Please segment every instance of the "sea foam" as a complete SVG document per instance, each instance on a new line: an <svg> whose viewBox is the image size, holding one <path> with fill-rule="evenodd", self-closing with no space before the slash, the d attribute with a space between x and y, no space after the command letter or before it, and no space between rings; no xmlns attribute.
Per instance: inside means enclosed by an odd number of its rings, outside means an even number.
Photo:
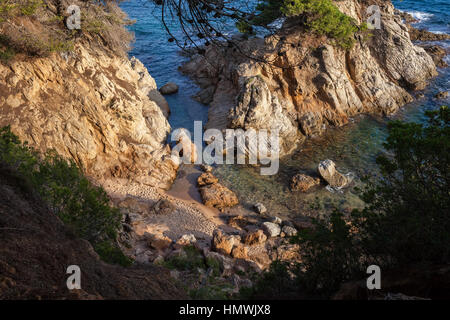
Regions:
<svg viewBox="0 0 450 320"><path fill-rule="evenodd" d="M411 16L420 22L426 21L430 19L430 18L434 16L433 14L429 13L427 13L419 11L407 11L405 12L411 15Z"/></svg>

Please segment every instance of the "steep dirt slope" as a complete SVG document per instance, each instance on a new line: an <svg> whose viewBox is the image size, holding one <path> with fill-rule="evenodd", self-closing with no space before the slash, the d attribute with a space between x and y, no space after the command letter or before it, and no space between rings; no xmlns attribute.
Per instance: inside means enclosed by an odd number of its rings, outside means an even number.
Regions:
<svg viewBox="0 0 450 320"><path fill-rule="evenodd" d="M23 181L14 176L10 170L0 166L0 299L181 299L186 297L184 291L173 284L166 269L150 266L143 267L135 266L127 268L103 263L87 241L76 238L62 223L57 217L48 210L40 199L30 193ZM66 285L67 276L65 271L69 265L78 265L81 269L81 290L69 291Z"/></svg>

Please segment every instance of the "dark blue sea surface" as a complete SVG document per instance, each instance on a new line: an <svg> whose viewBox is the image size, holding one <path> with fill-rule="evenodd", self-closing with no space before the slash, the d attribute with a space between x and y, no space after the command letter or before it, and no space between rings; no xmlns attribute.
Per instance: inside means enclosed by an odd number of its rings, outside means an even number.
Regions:
<svg viewBox="0 0 450 320"><path fill-rule="evenodd" d="M214 172L222 182L236 192L245 207L257 202L263 202L272 213L284 216L301 214L305 215L314 214L314 210L310 210L310 205L318 199L323 211L337 206L343 209L349 209L362 204L352 189L341 192L331 192L323 187L311 194L294 193L289 190L289 181L292 176L300 171L313 173L322 159L333 159L342 172L352 172L358 177L376 172L375 158L383 151L382 143L386 137L386 123L392 119L400 119L410 121L424 121L424 111L436 109L443 104L449 105L449 100L435 100L434 95L441 91L450 90L450 68L439 70L440 74L434 79L423 93L425 97L408 104L391 117L367 116L358 116L344 127L328 130L323 136L309 140L295 152L281 160L279 174L272 176L260 176L258 168L239 165L221 165L216 167ZM167 97L172 112L169 121L173 129L183 127L192 130L194 120L200 120L206 123L208 107L197 102L191 98L199 89L190 79L179 72L178 68L187 58L181 55L179 49L174 43L168 42L169 37L160 21L160 8L147 0L132 0L121 3L121 7L131 18L138 20L129 29L135 33L134 49L129 53L142 61L160 86L171 80L181 86L178 93ZM450 0L395 0L394 4L397 8L413 15L418 21L415 26L421 28L425 28L432 32L450 34ZM181 35L180 30L168 21L172 31ZM450 41L437 43L449 49ZM449 55L444 59L450 64Z"/></svg>

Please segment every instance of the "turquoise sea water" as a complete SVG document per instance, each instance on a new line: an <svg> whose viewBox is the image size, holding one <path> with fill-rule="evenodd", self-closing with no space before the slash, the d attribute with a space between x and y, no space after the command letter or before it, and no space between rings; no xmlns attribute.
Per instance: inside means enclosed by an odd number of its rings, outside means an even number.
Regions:
<svg viewBox="0 0 450 320"><path fill-rule="evenodd" d="M391 117L359 116L344 127L328 130L323 136L309 140L293 153L281 160L279 174L272 176L261 176L257 168L234 165L223 165L215 168L215 173L223 183L236 192L244 206L250 207L252 203L263 202L273 214L288 215L315 214L310 207L317 197L323 208L340 207L344 209L360 205L359 199L351 187L343 192L330 192L322 186L314 192L308 194L296 193L289 190L289 179L298 172L307 172L314 173L320 160L333 159L342 172L353 172L358 177L376 172L375 159L383 150L382 143L386 136L386 122L393 118L414 121L423 121L425 110L435 109L444 104L448 105L450 101L437 101L433 98L436 93L450 88L450 68L441 69L438 77L432 80L429 87L424 91L425 97L406 106ZM138 21L129 28L135 33L135 43L130 55L134 55L144 63L160 87L168 81L176 82L180 87L179 93L167 97L171 110L169 121L173 129L183 127L192 130L194 120L207 121L208 107L196 102L191 98L198 90L195 84L188 78L179 73L178 66L187 59L181 55L177 46L173 43L168 42L168 37L160 22L160 8L145 0L130 0L120 4L130 18ZM415 26L439 33L450 33L450 2L446 0L404 0L393 2L399 10L410 12L419 22ZM438 43L448 49L450 42ZM177 31L175 23L171 29ZM448 55L445 60L450 64Z"/></svg>

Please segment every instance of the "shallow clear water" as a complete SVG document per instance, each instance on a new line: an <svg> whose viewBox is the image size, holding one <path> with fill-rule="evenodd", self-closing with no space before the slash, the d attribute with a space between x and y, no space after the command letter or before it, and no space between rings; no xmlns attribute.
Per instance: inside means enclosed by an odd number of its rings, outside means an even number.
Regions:
<svg viewBox="0 0 450 320"><path fill-rule="evenodd" d="M352 188L333 193L321 186L311 193L305 194L289 191L290 178L298 172L314 173L320 160L333 159L341 172L353 172L358 177L376 173L375 158L383 151L382 143L386 136L386 122L393 118L414 121L424 121L424 110L435 109L444 104L448 105L450 101L437 101L432 97L439 91L450 90L450 69L440 70L440 75L431 81L430 86L424 91L425 97L406 106L394 115L388 118L373 116L358 116L349 124L343 127L329 130L321 137L309 140L291 155L281 159L279 173L274 176L260 176L258 168L235 165L223 165L215 168L215 173L223 183L237 193L242 204L249 207L256 202L263 202L273 214L287 215L312 214L317 210L312 210L310 206L315 203L317 198L323 209L330 209L337 206L345 210L362 205ZM179 93L166 97L172 110L169 121L173 129L183 127L192 130L194 120L200 120L206 123L208 108L190 98L199 90L195 84L188 78L179 73L178 66L187 59L180 55L178 47L173 43L168 42L168 37L159 20L160 12L151 2L144 0L131 0L120 4L131 19L136 19L137 23L129 28L135 33L136 42L130 54L139 58L147 67L159 86L171 80L180 86ZM450 3L445 0L405 0L393 2L400 10L410 12L421 21L416 26L435 32L450 33L449 16ZM448 49L450 42L446 41L439 44ZM450 64L448 55L446 60Z"/></svg>

